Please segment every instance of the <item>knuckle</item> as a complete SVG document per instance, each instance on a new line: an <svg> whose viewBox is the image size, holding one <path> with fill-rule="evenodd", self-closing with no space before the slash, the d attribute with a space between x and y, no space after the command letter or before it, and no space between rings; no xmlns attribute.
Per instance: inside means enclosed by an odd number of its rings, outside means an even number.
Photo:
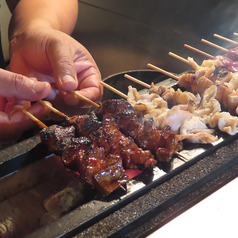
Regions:
<svg viewBox="0 0 238 238"><path fill-rule="evenodd" d="M12 89L16 91L17 91L23 88L25 84L26 85L29 85L30 82L27 82L27 80L23 75L19 74L13 74L12 77L12 84L11 84L13 88Z"/></svg>
<svg viewBox="0 0 238 238"><path fill-rule="evenodd" d="M71 60L70 61L68 57L63 57L58 61L59 65L64 66L70 67L74 67L74 64Z"/></svg>

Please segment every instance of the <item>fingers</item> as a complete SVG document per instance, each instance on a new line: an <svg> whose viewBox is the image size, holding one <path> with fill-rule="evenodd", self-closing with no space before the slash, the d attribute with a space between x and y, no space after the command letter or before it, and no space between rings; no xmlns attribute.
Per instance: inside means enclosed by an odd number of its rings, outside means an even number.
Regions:
<svg viewBox="0 0 238 238"><path fill-rule="evenodd" d="M67 45L67 43L59 41L60 42L55 42L55 44L50 46L47 51L49 59L51 63L53 70L55 81L59 88L65 91L69 91L73 90L77 88L78 84L77 76L74 63L74 58L73 60L74 55L70 46Z"/></svg>
<svg viewBox="0 0 238 238"><path fill-rule="evenodd" d="M76 91L83 96L97 103L101 100L103 93L103 87L101 83L100 84L101 78L101 77L100 73L96 67L91 67L83 71L78 74L79 85L79 89L75 90ZM76 105L79 107L87 107L92 106L84 100L79 98L71 93L67 93L63 95L64 97L64 102L68 105L74 106Z"/></svg>
<svg viewBox="0 0 238 238"><path fill-rule="evenodd" d="M39 103L36 103L32 106L31 106L27 104L22 105L22 108L17 110L14 109L14 113L11 113L10 117L9 115L1 111L0 112L0 142L6 142L18 139L24 131L28 130L33 127L37 126L29 117L25 115L22 111L23 108L30 112L32 114L37 118L41 120L51 111Z"/></svg>
<svg viewBox="0 0 238 238"><path fill-rule="evenodd" d="M8 71L0 69L0 78L1 84L0 91L0 95L4 97L9 97L16 98L22 100L36 101L45 98L50 92L51 88L49 83L45 82L40 82L36 80L26 77L22 75L18 74Z"/></svg>

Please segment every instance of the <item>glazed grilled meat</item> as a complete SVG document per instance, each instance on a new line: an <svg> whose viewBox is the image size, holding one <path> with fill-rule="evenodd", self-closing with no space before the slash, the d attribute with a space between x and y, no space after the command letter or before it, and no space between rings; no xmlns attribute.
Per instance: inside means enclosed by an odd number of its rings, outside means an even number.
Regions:
<svg viewBox="0 0 238 238"><path fill-rule="evenodd" d="M56 125L53 125L40 131L40 135L41 141L46 144L47 144L49 151L50 151L58 155L61 155L65 149L65 145L66 147L68 143L65 144L64 141L66 137L68 139L76 137L75 136L75 129L73 126L65 127L60 126Z"/></svg>
<svg viewBox="0 0 238 238"><path fill-rule="evenodd" d="M99 119L100 120L110 119L115 118L116 115L122 111L130 111L134 112L134 110L131 104L128 102L122 99L123 100L115 99L109 99L111 100L107 100L102 103L99 108L96 108L94 112Z"/></svg>
<svg viewBox="0 0 238 238"><path fill-rule="evenodd" d="M40 136L43 143L46 143L51 151L60 156L66 167L79 172L82 180L87 183L98 189L102 193L106 195L110 194L119 187L124 184L128 182L128 178L122 165L122 159L119 155L115 156L111 155L106 156L104 147L99 147L93 142L86 137L72 137L73 126L68 127L64 128L64 127L54 125L47 128L45 128L40 132ZM70 137L63 137L68 135Z"/></svg>
<svg viewBox="0 0 238 238"><path fill-rule="evenodd" d="M72 123L76 128L77 133L87 137L92 141L96 143L98 147L103 147L107 156L111 154L116 155L120 155L123 160L123 165L125 169L141 169L149 167L154 167L156 163L153 156L149 150L144 150L140 148L129 138L119 131L114 122L109 120L110 121L98 122L95 118L88 116L90 117L85 118L85 116L74 116L69 119L69 123Z"/></svg>
<svg viewBox="0 0 238 238"><path fill-rule="evenodd" d="M109 120L114 121L115 125L119 128L122 133L133 138L140 148L146 149L152 152L156 157L159 161L168 162L172 159L171 158L176 151L181 149L181 145L178 141L175 134L168 129L158 130L153 128L153 121L150 117L143 125L139 120L132 107L129 103L123 100L111 99L113 100L108 100L102 103L101 107L95 110L95 114L100 118L101 116L105 120ZM112 109L114 108L118 108L118 111Z"/></svg>
<svg viewBox="0 0 238 238"><path fill-rule="evenodd" d="M40 133L42 142L48 144L49 150L60 156L65 165L70 169L78 171L83 181L98 189L103 194L109 194L122 185L128 182L128 177L125 172L125 169L136 169L153 168L156 164L154 156L161 161L170 161L173 154L179 147L175 134L168 130L157 130L152 127L153 120L147 119L144 124L140 123L130 103L123 100L106 100L100 107L95 110L95 114L81 116L77 115L66 119L69 126L65 127L54 125L44 129Z"/></svg>
<svg viewBox="0 0 238 238"><path fill-rule="evenodd" d="M116 122L120 129L126 134L132 137L138 145L142 148L150 150L154 155L155 153L157 160L165 162L169 162L175 151L180 150L180 145L176 139L176 135L167 128L163 130L158 130L153 128L153 122L152 118L147 119L144 124L139 122L134 114L130 112L127 113L123 111L116 116Z"/></svg>

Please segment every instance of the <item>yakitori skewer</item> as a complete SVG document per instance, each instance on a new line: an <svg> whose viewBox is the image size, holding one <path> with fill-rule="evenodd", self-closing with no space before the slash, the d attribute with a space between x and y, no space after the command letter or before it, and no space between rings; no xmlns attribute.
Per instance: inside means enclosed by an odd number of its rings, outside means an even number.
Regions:
<svg viewBox="0 0 238 238"><path fill-rule="evenodd" d="M103 82L101 82L104 86L113 92L126 99L128 98L128 96L116 89ZM143 82L128 75L126 76L130 76L126 78L130 79L134 80L133 81L138 83L140 84L144 83ZM185 161L188 161L188 159L184 156L178 152L175 151L174 154L178 155L180 157ZM155 67L159 69L158 67L151 65L153 64L147 64L153 67ZM164 72L166 72L165 70ZM174 77L176 77L175 75Z"/></svg>
<svg viewBox="0 0 238 238"><path fill-rule="evenodd" d="M148 62L147 66L160 72L168 76L177 80L179 80L179 77L171 73L160 68L149 63Z"/></svg>
<svg viewBox="0 0 238 238"><path fill-rule="evenodd" d="M114 88L102 81L101 80L101 84L108 89L122 97L126 99L127 99L127 95L126 95L123 93Z"/></svg>
<svg viewBox="0 0 238 238"><path fill-rule="evenodd" d="M29 112L24 109L22 110L25 115L26 115L31 119L41 128L47 128L47 126L42 122L34 116Z"/></svg>
<svg viewBox="0 0 238 238"><path fill-rule="evenodd" d="M226 52L229 51L227 49L218 45L204 39L201 39L201 42L205 43L216 48Z"/></svg>
<svg viewBox="0 0 238 238"><path fill-rule="evenodd" d="M184 43L184 47L194 51L209 58L213 59L215 57L207 53L193 47L189 45L185 44Z"/></svg>
<svg viewBox="0 0 238 238"><path fill-rule="evenodd" d="M188 60L177 55L171 52L169 52L169 55L175 58L180 60L181 61L185 62L185 63L189 64L189 61Z"/></svg>
<svg viewBox="0 0 238 238"><path fill-rule="evenodd" d="M75 91L71 91L71 93L80 98L81 99L82 99L86 101L92 105L96 107L99 107L99 105L91 100L82 95Z"/></svg>
<svg viewBox="0 0 238 238"><path fill-rule="evenodd" d="M39 100L40 103L52 111L60 116L67 118L68 116L61 112L55 108L46 103L42 100Z"/></svg>
<svg viewBox="0 0 238 238"><path fill-rule="evenodd" d="M217 34L212 35L215 37L223 40L234 44L238 44L238 42L225 37L221 36ZM234 34L235 36L235 33Z"/></svg>
<svg viewBox="0 0 238 238"><path fill-rule="evenodd" d="M151 87L152 86L148 84L143 82L143 81L137 79L127 74L125 74L124 77L128 79L141 85L145 87L150 89Z"/></svg>

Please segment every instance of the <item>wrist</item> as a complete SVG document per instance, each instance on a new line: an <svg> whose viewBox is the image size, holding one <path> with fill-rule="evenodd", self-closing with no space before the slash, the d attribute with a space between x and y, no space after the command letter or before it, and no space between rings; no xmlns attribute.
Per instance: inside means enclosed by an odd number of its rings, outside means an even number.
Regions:
<svg viewBox="0 0 238 238"><path fill-rule="evenodd" d="M11 33L11 35L9 35L9 49L10 55L11 57L17 47L23 42L27 40L28 37L31 37L38 33L40 29L53 29L53 26L48 22L44 20L40 19L35 19L30 22L30 23L19 25L16 26Z"/></svg>

